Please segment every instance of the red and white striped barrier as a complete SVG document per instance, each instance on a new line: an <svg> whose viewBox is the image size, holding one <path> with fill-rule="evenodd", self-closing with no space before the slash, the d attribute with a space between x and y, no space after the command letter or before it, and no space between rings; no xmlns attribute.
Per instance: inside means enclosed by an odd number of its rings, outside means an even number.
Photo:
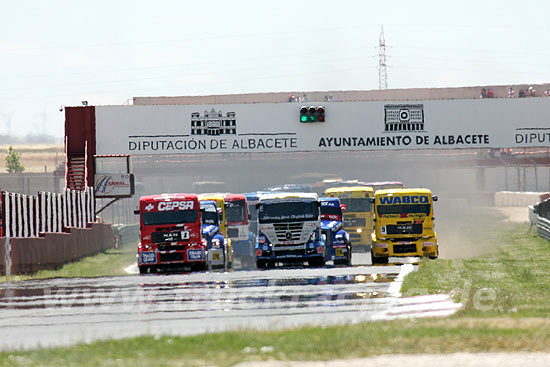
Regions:
<svg viewBox="0 0 550 367"><path fill-rule="evenodd" d="M66 190L61 194L46 192L39 192L37 196L32 196L18 193L0 192L2 206L0 212L2 221L2 236L11 237L38 237L40 233L58 233L65 232L67 228L86 228L88 223L95 223L95 202L94 191L92 187L88 187L85 191Z"/></svg>

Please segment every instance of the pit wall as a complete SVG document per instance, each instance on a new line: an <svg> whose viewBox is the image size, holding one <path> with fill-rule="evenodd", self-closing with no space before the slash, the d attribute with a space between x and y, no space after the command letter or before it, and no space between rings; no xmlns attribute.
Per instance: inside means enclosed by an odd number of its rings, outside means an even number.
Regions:
<svg viewBox="0 0 550 367"><path fill-rule="evenodd" d="M114 247L114 235L110 224L90 223L88 228L69 228L67 233L47 233L40 237L28 238L10 238L11 254L11 275L27 274L46 269L56 269L67 263L76 261L86 256L90 256ZM6 275L6 258L5 254L6 238L2 237L0 241L0 275Z"/></svg>

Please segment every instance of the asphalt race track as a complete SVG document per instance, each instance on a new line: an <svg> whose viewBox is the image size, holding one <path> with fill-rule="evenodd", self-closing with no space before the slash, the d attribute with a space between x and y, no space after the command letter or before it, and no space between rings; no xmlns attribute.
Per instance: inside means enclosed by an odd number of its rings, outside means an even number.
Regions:
<svg viewBox="0 0 550 367"><path fill-rule="evenodd" d="M368 254L354 254L354 267L291 268L257 271L237 271L226 273L157 274L116 277L39 280L0 284L0 350L72 344L78 342L88 342L98 339L129 337L150 334L186 335L235 329L271 329L307 325L323 325L353 323L371 320L382 320L405 317L444 316L454 313L460 306L454 303L445 295L405 298L400 298L401 279L417 266L411 264L372 267Z"/></svg>

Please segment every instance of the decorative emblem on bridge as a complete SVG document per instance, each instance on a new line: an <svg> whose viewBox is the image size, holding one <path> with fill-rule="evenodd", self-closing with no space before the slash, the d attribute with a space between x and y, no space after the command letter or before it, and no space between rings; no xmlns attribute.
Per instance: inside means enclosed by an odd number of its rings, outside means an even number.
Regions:
<svg viewBox="0 0 550 367"><path fill-rule="evenodd" d="M404 132L408 131L417 132L424 131L424 117L423 104L399 104L397 105L384 105L385 113L385 125L384 132Z"/></svg>
<svg viewBox="0 0 550 367"><path fill-rule="evenodd" d="M235 112L227 112L224 117L221 110L217 112L213 107L210 112L204 110L204 115L201 116L199 112L195 112L191 113L191 135L205 135L209 136L230 135L236 135L236 119Z"/></svg>

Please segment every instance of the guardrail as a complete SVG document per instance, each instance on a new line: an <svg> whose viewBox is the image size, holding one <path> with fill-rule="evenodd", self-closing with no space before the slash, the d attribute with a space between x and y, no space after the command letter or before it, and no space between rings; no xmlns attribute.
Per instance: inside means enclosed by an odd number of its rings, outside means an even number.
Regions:
<svg viewBox="0 0 550 367"><path fill-rule="evenodd" d="M537 223L537 232L539 236L545 239L550 241L550 220L547 219L542 217L538 216Z"/></svg>

